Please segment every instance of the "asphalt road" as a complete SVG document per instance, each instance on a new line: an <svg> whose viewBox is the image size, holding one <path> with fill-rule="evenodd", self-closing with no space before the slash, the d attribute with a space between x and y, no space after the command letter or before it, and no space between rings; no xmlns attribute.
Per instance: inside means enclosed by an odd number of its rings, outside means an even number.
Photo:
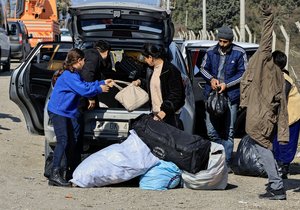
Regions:
<svg viewBox="0 0 300 210"><path fill-rule="evenodd" d="M296 163L292 165L292 174L285 182L285 186L287 190L288 201L276 201L262 200L258 199L258 194L263 193L267 182L265 178L238 176L230 173L229 178L227 190L211 191L201 191L186 189L176 189L165 191L147 191L139 189L137 185L120 185L113 187L91 188L87 189L75 188L63 188L48 186L47 181L43 176L44 158L43 154L44 150L44 138L41 136L35 136L28 133L26 127L23 115L17 106L9 100L8 92L9 88L10 72L0 72L0 181L0 209L26 209L30 210L51 209L206 209L274 209L299 209L300 203L300 192L295 192L300 186L300 166ZM11 68L15 68L19 64L13 63Z"/></svg>

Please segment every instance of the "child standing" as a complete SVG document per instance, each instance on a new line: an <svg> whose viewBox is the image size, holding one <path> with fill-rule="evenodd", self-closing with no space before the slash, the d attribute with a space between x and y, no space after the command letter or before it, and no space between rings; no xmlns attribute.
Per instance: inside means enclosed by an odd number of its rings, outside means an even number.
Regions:
<svg viewBox="0 0 300 210"><path fill-rule="evenodd" d="M81 154L74 154L74 146L78 138L80 130L80 126L78 120L79 113L77 108L80 97L92 97L100 93L109 91L109 86L111 86L112 80L108 79L104 81L86 82L82 79L79 73L84 64L84 52L75 48L70 50L65 61L62 74L58 78L50 98L48 109L49 116L53 124L57 142L53 156L53 167L49 179L49 185L60 186L68 186L71 184L63 178L61 168L61 163L64 154L67 154L67 165L71 170L71 171L75 169L76 164L74 158Z"/></svg>

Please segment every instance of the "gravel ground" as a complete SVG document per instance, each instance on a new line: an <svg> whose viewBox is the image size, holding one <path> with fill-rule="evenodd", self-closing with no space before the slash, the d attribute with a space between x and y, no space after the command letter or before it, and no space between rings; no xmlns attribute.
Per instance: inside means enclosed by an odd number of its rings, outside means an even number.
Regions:
<svg viewBox="0 0 300 210"><path fill-rule="evenodd" d="M258 199L258 194L264 192L265 186L267 179L254 177L238 176L233 174L229 175L229 183L227 189L222 191L199 191L187 189L175 189L167 191L150 191L140 190L137 185L120 185L113 187L92 188L88 189L74 188L63 188L48 186L47 180L43 176L44 158L43 154L44 150L44 138L41 136L35 136L28 133L26 128L26 124L23 116L18 107L10 101L8 96L10 72L0 72L0 155L1 159L0 164L0 182L1 186L0 197L0 209L28 209L32 210L41 209L299 209L300 204L299 193L294 191L300 187L300 171L299 158L296 158L292 166L292 174L285 182L288 200L286 201L276 201L262 200ZM12 67L15 68L18 63L14 63Z"/></svg>

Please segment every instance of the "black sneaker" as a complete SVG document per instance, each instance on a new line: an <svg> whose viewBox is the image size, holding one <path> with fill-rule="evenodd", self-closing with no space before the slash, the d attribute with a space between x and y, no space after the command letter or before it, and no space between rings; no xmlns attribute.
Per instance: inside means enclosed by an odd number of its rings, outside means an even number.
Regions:
<svg viewBox="0 0 300 210"><path fill-rule="evenodd" d="M278 190L274 190L269 188L266 193L262 194L259 195L259 198L262 199L277 200L286 200L286 194L283 188Z"/></svg>

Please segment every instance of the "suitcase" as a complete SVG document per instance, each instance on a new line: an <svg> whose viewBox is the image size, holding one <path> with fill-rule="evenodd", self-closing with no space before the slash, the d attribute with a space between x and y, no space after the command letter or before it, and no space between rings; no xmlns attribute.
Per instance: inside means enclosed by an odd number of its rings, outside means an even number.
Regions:
<svg viewBox="0 0 300 210"><path fill-rule="evenodd" d="M207 168L209 157L211 142L199 136L189 134L170 125L161 121L155 121L152 116L144 114L134 120L132 124L132 129L134 129L138 135L151 150L152 153L159 158L166 161L170 161L174 163L181 169L186 171L190 173L196 173Z"/></svg>

